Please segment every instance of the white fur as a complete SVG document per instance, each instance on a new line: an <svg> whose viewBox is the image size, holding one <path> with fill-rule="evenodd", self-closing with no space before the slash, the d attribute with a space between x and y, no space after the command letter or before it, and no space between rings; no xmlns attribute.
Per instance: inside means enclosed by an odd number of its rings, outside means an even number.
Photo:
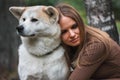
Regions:
<svg viewBox="0 0 120 80"><path fill-rule="evenodd" d="M19 19L19 25L22 25L24 28L23 33L22 31L21 37L22 43L19 48L19 58L18 71L20 79L21 80L67 80L69 74L69 70L67 62L64 54L64 50L62 46L59 44L61 43L60 36L60 27L58 23L57 24L58 18L58 13L56 9L52 7L48 6L33 6L31 7L11 7L10 10L17 19ZM51 10L49 12L48 8L52 8L53 10L54 15L50 16L49 13ZM35 18L39 20L35 22L33 22L31 20L32 18ZM25 21L23 21L23 18L25 18ZM31 35L35 34L34 35L34 36ZM20 14L17 14L18 13ZM48 53L50 54L47 54Z"/></svg>

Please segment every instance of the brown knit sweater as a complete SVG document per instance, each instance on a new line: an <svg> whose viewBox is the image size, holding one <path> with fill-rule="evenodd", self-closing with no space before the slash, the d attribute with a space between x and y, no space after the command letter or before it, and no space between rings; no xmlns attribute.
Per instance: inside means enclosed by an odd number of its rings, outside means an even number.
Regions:
<svg viewBox="0 0 120 80"><path fill-rule="evenodd" d="M81 58L81 63L83 62L84 64L84 60L88 61L88 62L93 64L88 65L83 65L79 67L75 67L74 71L71 74L69 78L69 80L90 80L88 79L96 80L100 79L101 80L107 80L105 79L109 80L107 79L114 80L120 80L120 47L115 41L111 40L110 43L112 44L111 47L111 48L108 54L105 52L106 48L104 44L100 41L96 39L92 40L93 39L89 40L85 45L87 46L85 46L85 50L83 51L84 55ZM101 57L106 58L101 60L100 59ZM102 57L106 55L107 55L107 57Z"/></svg>

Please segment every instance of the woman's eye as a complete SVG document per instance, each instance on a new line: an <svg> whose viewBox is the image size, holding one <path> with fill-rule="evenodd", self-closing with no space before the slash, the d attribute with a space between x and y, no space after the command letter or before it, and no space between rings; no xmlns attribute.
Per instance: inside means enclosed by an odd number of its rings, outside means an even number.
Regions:
<svg viewBox="0 0 120 80"><path fill-rule="evenodd" d="M76 29L78 26L78 24L73 24L72 27L72 29Z"/></svg>
<svg viewBox="0 0 120 80"><path fill-rule="evenodd" d="M34 22L38 21L38 19L34 18L32 18L31 21Z"/></svg>
<svg viewBox="0 0 120 80"><path fill-rule="evenodd" d="M64 34L68 31L66 30L64 30L60 33L63 34Z"/></svg>

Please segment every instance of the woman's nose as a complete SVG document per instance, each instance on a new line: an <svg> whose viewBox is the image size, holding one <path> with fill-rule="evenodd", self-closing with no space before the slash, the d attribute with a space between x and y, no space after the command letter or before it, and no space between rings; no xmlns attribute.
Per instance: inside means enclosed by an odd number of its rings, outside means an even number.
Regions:
<svg viewBox="0 0 120 80"><path fill-rule="evenodd" d="M75 32L73 30L69 30L70 36L70 37L74 37L75 36Z"/></svg>

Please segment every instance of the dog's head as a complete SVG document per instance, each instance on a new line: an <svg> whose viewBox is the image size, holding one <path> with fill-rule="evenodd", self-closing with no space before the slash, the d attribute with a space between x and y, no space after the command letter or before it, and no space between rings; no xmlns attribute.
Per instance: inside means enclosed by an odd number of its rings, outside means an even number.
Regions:
<svg viewBox="0 0 120 80"><path fill-rule="evenodd" d="M53 36L59 33L60 31L58 21L59 14L57 10L54 7L50 6L32 6L28 7L10 7L9 9L12 14L19 20L19 24L17 28L16 26L17 31L21 36L28 37L43 36Z"/></svg>

